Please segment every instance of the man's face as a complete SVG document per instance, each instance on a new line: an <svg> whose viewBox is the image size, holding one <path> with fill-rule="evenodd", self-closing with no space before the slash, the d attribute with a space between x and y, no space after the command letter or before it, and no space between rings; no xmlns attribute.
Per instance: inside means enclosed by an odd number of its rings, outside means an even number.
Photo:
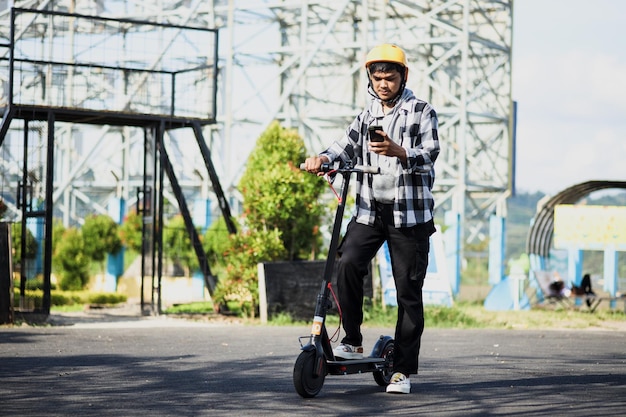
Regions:
<svg viewBox="0 0 626 417"><path fill-rule="evenodd" d="M402 76L398 71L384 72L377 71L371 74L371 81L372 87L375 92L382 101L388 101L393 99L398 93L402 84Z"/></svg>

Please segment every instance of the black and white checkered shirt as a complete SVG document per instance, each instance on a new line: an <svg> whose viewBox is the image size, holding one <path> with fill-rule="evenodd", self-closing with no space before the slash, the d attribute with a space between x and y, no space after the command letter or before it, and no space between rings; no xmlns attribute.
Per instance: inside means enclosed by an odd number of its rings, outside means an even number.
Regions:
<svg viewBox="0 0 626 417"><path fill-rule="evenodd" d="M440 151L438 135L438 122L436 112L430 104L415 97L411 90L405 89L394 113L395 120L390 124L392 130L386 134L405 149L407 156L407 164L402 164L399 159L395 171L394 225L396 228L412 226L430 221L433 217L434 202L432 191L435 177L434 164ZM371 157L367 144L367 131L369 126L376 124L375 115L380 113L380 103L373 100L367 108L357 116L347 129L345 135L320 154L328 157L331 163L338 161L340 166L349 163L371 165ZM373 225L376 213L372 185L372 174L357 173L355 218L358 223Z"/></svg>

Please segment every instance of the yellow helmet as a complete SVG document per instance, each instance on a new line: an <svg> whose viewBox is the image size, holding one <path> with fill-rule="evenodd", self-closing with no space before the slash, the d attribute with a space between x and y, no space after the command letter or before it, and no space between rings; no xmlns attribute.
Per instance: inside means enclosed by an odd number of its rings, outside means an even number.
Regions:
<svg viewBox="0 0 626 417"><path fill-rule="evenodd" d="M399 47L395 45L391 44L382 44L371 49L368 53L366 57L365 67L368 68L372 63L379 62L391 62L399 64L406 68L407 64L406 56L403 50Z"/></svg>

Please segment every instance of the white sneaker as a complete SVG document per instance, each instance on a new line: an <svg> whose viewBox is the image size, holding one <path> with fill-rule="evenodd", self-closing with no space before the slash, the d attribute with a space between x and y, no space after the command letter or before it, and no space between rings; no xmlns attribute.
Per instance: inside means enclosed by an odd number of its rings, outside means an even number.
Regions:
<svg viewBox="0 0 626 417"><path fill-rule="evenodd" d="M409 377L399 372L395 372L392 376L389 384L386 389L386 393L395 393L408 394L410 393L411 385Z"/></svg>
<svg viewBox="0 0 626 417"><path fill-rule="evenodd" d="M363 346L354 346L347 344L342 343L333 349L334 356L338 358L347 359L363 359Z"/></svg>

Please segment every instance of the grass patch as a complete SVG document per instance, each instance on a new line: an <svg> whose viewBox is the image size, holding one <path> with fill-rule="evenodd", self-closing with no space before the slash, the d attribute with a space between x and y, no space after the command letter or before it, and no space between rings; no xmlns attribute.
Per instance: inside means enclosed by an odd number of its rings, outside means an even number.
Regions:
<svg viewBox="0 0 626 417"><path fill-rule="evenodd" d="M598 328L612 328L616 324L626 326L626 313L616 310L598 310L594 313L583 310L546 310L538 309L519 311L490 311L485 309L480 302L457 302L452 307L436 306L425 306L425 328L456 329L573 329ZM382 308L369 306L364 311L364 326L373 327L395 327L397 315L397 307ZM286 314L270 317L270 324L277 325L306 324L311 320L296 321ZM326 323L329 330L339 325L339 316L333 311L327 315Z"/></svg>
<svg viewBox="0 0 626 417"><path fill-rule="evenodd" d="M176 305L170 307L164 310L164 314L205 314L214 313L213 303L209 301L205 302L196 302L184 304Z"/></svg>
<svg viewBox="0 0 626 417"><path fill-rule="evenodd" d="M298 320L293 318L290 314L286 313L279 313L274 315L268 320L268 324L275 326L285 326L298 325L296 326L305 325L309 325L308 321L304 320Z"/></svg>
<svg viewBox="0 0 626 417"><path fill-rule="evenodd" d="M536 309L517 311L488 311L479 303L456 303L452 308L427 306L425 310L426 327L439 328L480 328L503 329L582 329L596 327L609 327L610 322L623 322L626 326L626 314L620 311L612 310L598 310L594 313L584 310L546 309Z"/></svg>
<svg viewBox="0 0 626 417"><path fill-rule="evenodd" d="M467 307L459 306L456 305L452 307L434 306L425 306L425 327L450 328L481 328L485 327L485 322L481 320L470 312Z"/></svg>
<svg viewBox="0 0 626 417"><path fill-rule="evenodd" d="M78 312L82 311L86 308L84 304L69 304L67 305L52 305L50 309L52 313L53 312L59 313Z"/></svg>
<svg viewBox="0 0 626 417"><path fill-rule="evenodd" d="M618 310L600 309L593 313L585 310L537 309L518 311L487 311L480 302L457 302L451 307L425 305L425 328L474 329L478 328L501 329L562 329L613 328L617 325L626 327L626 313ZM364 311L364 326L394 328L396 323L397 307L389 307L383 308L366 301L366 307ZM164 314L214 314L212 302L196 302L171 307L165 310ZM270 316L268 324L276 326L301 325L308 325L312 319L313 311L310 319L304 320L295 319L287 313L281 313ZM339 326L339 318L337 312L333 310L327 314L326 323L329 330Z"/></svg>

